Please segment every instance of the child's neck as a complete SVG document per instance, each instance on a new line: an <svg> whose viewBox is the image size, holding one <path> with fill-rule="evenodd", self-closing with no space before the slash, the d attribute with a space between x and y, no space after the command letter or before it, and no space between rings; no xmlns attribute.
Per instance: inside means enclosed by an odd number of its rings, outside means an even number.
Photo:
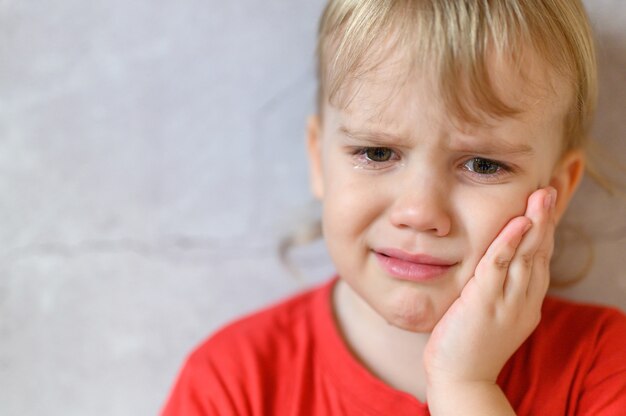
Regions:
<svg viewBox="0 0 626 416"><path fill-rule="evenodd" d="M378 378L392 387L406 392L424 402L426 394L426 382L423 364L423 351L430 334L415 333L400 329L389 324L381 317L344 282L340 279L336 285L333 295L333 305L337 318L340 331L356 358Z"/></svg>

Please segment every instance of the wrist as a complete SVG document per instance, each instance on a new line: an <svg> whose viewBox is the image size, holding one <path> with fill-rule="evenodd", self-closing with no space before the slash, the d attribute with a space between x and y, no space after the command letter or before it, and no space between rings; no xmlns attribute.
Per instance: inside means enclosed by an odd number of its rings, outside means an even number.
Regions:
<svg viewBox="0 0 626 416"><path fill-rule="evenodd" d="M494 381L484 380L471 381L463 380L428 380L427 401L431 415L436 416L457 415L461 414L469 416L474 415L496 415L500 416L509 415L515 415L514 411L500 387Z"/></svg>

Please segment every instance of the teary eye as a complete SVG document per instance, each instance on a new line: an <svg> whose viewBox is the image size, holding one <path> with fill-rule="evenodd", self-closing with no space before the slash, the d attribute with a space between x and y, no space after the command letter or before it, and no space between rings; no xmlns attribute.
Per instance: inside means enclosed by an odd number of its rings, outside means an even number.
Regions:
<svg viewBox="0 0 626 416"><path fill-rule="evenodd" d="M464 166L469 170L475 173L483 175L493 175L499 172L500 169L502 169L502 165L499 163L488 159L480 158L472 158L466 162Z"/></svg>
<svg viewBox="0 0 626 416"><path fill-rule="evenodd" d="M393 152L391 149L382 147L372 147L365 150L365 154L368 159L375 162L385 162L391 159Z"/></svg>
<svg viewBox="0 0 626 416"><path fill-rule="evenodd" d="M396 165L401 159L401 157L396 151L391 148L385 147L357 147L355 148L350 148L349 152L353 162L354 167L370 170L384 170Z"/></svg>

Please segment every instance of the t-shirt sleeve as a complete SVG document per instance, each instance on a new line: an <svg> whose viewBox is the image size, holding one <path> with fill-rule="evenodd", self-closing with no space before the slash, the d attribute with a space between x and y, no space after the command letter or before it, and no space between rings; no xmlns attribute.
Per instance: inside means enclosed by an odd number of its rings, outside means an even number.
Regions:
<svg viewBox="0 0 626 416"><path fill-rule="evenodd" d="M586 376L576 414L600 416L626 415L626 315L616 310L608 310L607 315L597 333L594 358Z"/></svg>
<svg viewBox="0 0 626 416"><path fill-rule="evenodd" d="M192 352L186 360L161 414L163 416L231 416L276 414L274 409L277 404L291 399L291 387L290 378L297 359L309 356L302 353L307 351L309 333L307 329L308 306L312 292L306 292L284 302L244 317L227 325L216 332Z"/></svg>
<svg viewBox="0 0 626 416"><path fill-rule="evenodd" d="M191 354L186 361L163 409L161 416L235 416L251 413L247 403L243 385L239 382L234 369L229 369L231 362L228 351L220 351L219 345L210 341Z"/></svg>

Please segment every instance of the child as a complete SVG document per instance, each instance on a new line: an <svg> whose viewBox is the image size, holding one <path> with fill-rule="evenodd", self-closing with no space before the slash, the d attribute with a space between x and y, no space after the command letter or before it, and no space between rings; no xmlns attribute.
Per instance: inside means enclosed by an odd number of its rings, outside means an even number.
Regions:
<svg viewBox="0 0 626 416"><path fill-rule="evenodd" d="M162 414L169 415L626 415L626 317L619 311L544 297L549 285L554 230L581 179L585 163L584 150L596 95L596 73L593 46L585 12L578 0L519 0L497 1L463 0L330 0L322 18L318 48L320 90L317 115L309 119L308 136L312 191L323 204L323 233L338 275L325 285L225 327L189 356Z"/></svg>

